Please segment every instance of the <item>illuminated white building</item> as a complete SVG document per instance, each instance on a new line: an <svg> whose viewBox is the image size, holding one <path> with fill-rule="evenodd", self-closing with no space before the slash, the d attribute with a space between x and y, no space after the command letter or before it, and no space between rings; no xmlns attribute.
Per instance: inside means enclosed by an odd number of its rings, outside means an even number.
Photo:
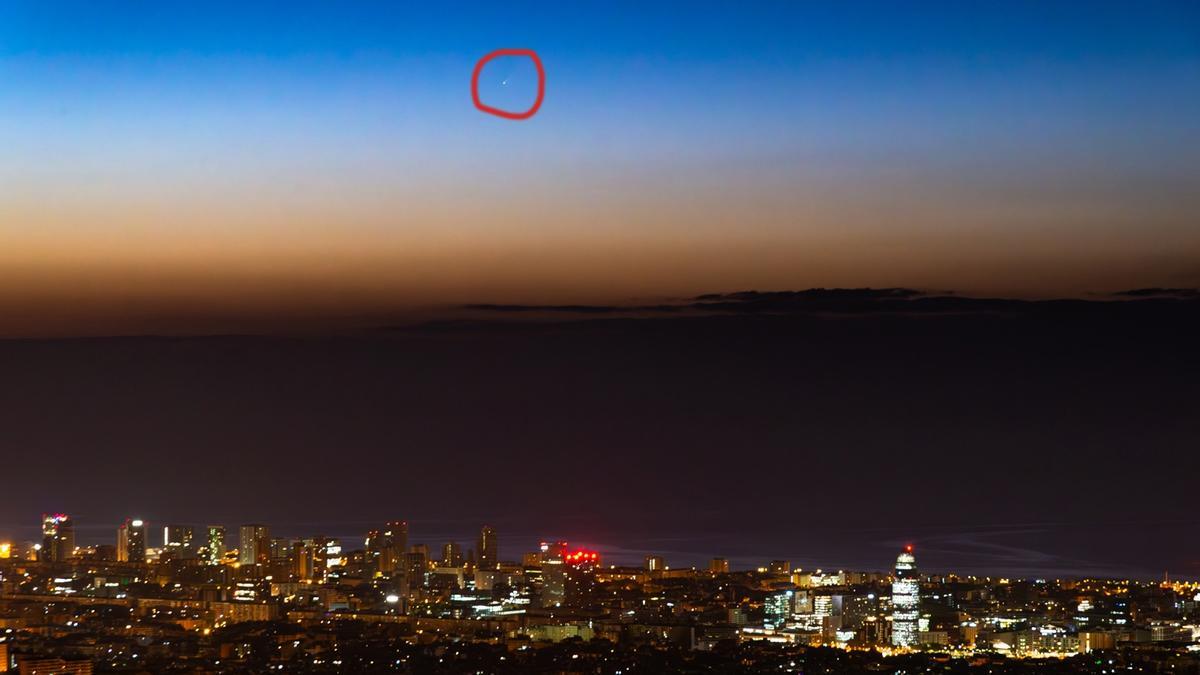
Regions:
<svg viewBox="0 0 1200 675"><path fill-rule="evenodd" d="M914 557L911 544L897 558L892 589L892 645L899 647L911 647L916 645L918 640L919 598L919 586Z"/></svg>
<svg viewBox="0 0 1200 675"><path fill-rule="evenodd" d="M791 613L793 600L793 591L785 591L768 596L764 602L764 626L768 628L774 628L778 629L783 627Z"/></svg>

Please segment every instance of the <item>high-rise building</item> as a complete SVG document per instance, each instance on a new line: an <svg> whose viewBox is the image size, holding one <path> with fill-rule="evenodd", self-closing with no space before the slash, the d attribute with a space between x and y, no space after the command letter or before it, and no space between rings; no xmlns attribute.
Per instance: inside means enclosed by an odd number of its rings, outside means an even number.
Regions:
<svg viewBox="0 0 1200 675"><path fill-rule="evenodd" d="M892 645L902 647L911 647L917 645L918 635L919 605L919 584L912 546L908 545L897 558L892 586Z"/></svg>
<svg viewBox="0 0 1200 675"><path fill-rule="evenodd" d="M52 562L61 562L69 559L74 556L75 544L75 539L72 519L66 514L44 514L42 518L42 528L43 536L42 547L39 553L39 559Z"/></svg>
<svg viewBox="0 0 1200 675"><path fill-rule="evenodd" d="M406 556L406 564L407 570L406 575L408 587L411 593L427 585L428 577L428 548L424 545L414 545L411 550Z"/></svg>
<svg viewBox="0 0 1200 675"><path fill-rule="evenodd" d="M367 561L379 574L390 575L404 572L405 554L407 550L408 528L406 521L392 521L385 524L383 529L372 530L368 532L365 543L365 550L367 557Z"/></svg>
<svg viewBox="0 0 1200 675"><path fill-rule="evenodd" d="M364 553L366 561L376 572L383 573L383 551L385 547L384 540L383 530L379 529L373 529L368 531L364 540Z"/></svg>
<svg viewBox="0 0 1200 675"><path fill-rule="evenodd" d="M442 558L440 566L448 568L461 567L463 564L463 557L460 544L453 542L444 543Z"/></svg>
<svg viewBox="0 0 1200 675"><path fill-rule="evenodd" d="M327 571L340 573L347 563L347 559L343 551L340 541L333 539L325 539L326 544L325 553Z"/></svg>
<svg viewBox="0 0 1200 675"><path fill-rule="evenodd" d="M644 564L644 569L650 572L665 570L665 562L663 556L653 555L649 555L645 557Z"/></svg>
<svg viewBox="0 0 1200 675"><path fill-rule="evenodd" d="M600 557L597 551L581 550L564 553L562 569L565 574L565 585L563 593L563 603L578 607L588 606L594 601L598 586L594 575L600 564Z"/></svg>
<svg viewBox="0 0 1200 675"><path fill-rule="evenodd" d="M729 573L730 569L729 563L727 559L717 557L719 558L714 558L710 561L709 570L711 574L724 574Z"/></svg>
<svg viewBox="0 0 1200 675"><path fill-rule="evenodd" d="M403 571L407 565L405 557L408 550L408 525L406 520L388 522L384 530L385 546L384 550L386 566L389 572Z"/></svg>
<svg viewBox="0 0 1200 675"><path fill-rule="evenodd" d="M119 526L117 541L117 561L142 563L146 562L146 523L140 519L128 519Z"/></svg>
<svg viewBox="0 0 1200 675"><path fill-rule="evenodd" d="M567 542L563 541L556 541L554 542L541 542L539 546L540 561L544 562L563 559L567 553Z"/></svg>
<svg viewBox="0 0 1200 675"><path fill-rule="evenodd" d="M290 539L276 537L271 539L269 543L270 548L270 552L269 556L272 563L277 565L279 564L288 565L293 553L292 543Z"/></svg>
<svg viewBox="0 0 1200 675"><path fill-rule="evenodd" d="M768 565L768 573L775 575L786 575L791 574L792 571L790 561L784 560L772 560Z"/></svg>
<svg viewBox="0 0 1200 675"><path fill-rule="evenodd" d="M595 574L600 565L600 556L598 552L580 549L571 551L566 541L556 541L552 543L542 542L539 548L537 572L540 579L538 598L541 607L551 608L563 605L583 606L592 600L597 589ZM527 569L525 574L529 579L531 570Z"/></svg>
<svg viewBox="0 0 1200 675"><path fill-rule="evenodd" d="M539 600L542 607L548 608L560 606L565 600L567 579L565 565L562 557L548 557L543 560L541 566L541 577L542 583L539 595Z"/></svg>
<svg viewBox="0 0 1200 675"><path fill-rule="evenodd" d="M791 614L793 602L794 591L783 591L767 596L764 601L764 625L773 628L780 628L784 626Z"/></svg>
<svg viewBox="0 0 1200 675"><path fill-rule="evenodd" d="M207 527L206 545L206 559L209 564L218 565L222 563L226 552L226 530L224 526L216 525L211 525Z"/></svg>
<svg viewBox="0 0 1200 675"><path fill-rule="evenodd" d="M842 595L830 594L822 592L813 596L811 601L812 607L812 612L815 616L823 618L829 617L840 616L844 602Z"/></svg>
<svg viewBox="0 0 1200 675"><path fill-rule="evenodd" d="M324 537L313 537L294 543L293 548L293 556L296 576L302 581L325 581L329 571L329 553L330 541Z"/></svg>
<svg viewBox="0 0 1200 675"><path fill-rule="evenodd" d="M482 570L494 570L498 568L498 546L495 531L489 526L484 525L481 529L478 540L476 549L478 556L478 568Z"/></svg>
<svg viewBox="0 0 1200 675"><path fill-rule="evenodd" d="M193 558L195 554L194 527L185 525L166 525L163 531L163 551L173 554L175 558L184 559Z"/></svg>
<svg viewBox="0 0 1200 675"><path fill-rule="evenodd" d="M239 527L239 561L240 565L269 564L271 557L270 536L269 529L266 525L258 524L246 524Z"/></svg>

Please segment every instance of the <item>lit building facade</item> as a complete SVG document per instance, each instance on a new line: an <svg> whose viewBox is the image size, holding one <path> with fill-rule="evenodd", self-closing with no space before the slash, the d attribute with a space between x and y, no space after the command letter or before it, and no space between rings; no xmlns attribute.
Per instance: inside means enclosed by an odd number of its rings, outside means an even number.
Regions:
<svg viewBox="0 0 1200 675"><path fill-rule="evenodd" d="M764 602L764 626L771 628L782 628L790 617L793 601L793 591L785 591L767 596Z"/></svg>
<svg viewBox="0 0 1200 675"><path fill-rule="evenodd" d="M790 562L786 560L771 560L767 567L769 573L775 575L790 575L792 571Z"/></svg>
<svg viewBox="0 0 1200 675"><path fill-rule="evenodd" d="M455 542L448 542L443 546L440 566L448 568L456 568L463 566L463 556L461 546Z"/></svg>
<svg viewBox="0 0 1200 675"><path fill-rule="evenodd" d="M185 525L166 525L163 531L163 550L180 559L188 559L195 556L194 527Z"/></svg>
<svg viewBox="0 0 1200 675"><path fill-rule="evenodd" d="M592 603L597 592L596 573L600 566L600 557L599 552L581 549L571 552L566 552L563 556L564 589L563 600L565 604L577 607L583 607Z"/></svg>
<svg viewBox="0 0 1200 675"><path fill-rule="evenodd" d="M407 550L408 532L408 525L406 521L392 521L385 524L385 528L368 531L365 543L365 551L369 561L377 573L390 576L398 573L402 575L405 568L405 554Z"/></svg>
<svg viewBox="0 0 1200 675"><path fill-rule="evenodd" d="M405 581L409 592L414 592L426 586L428 581L429 566L428 551L426 545L414 545L406 555L406 566Z"/></svg>
<svg viewBox="0 0 1200 675"><path fill-rule="evenodd" d="M146 562L146 526L145 521L138 519L128 519L118 528L117 547L117 561L142 563Z"/></svg>
<svg viewBox="0 0 1200 675"><path fill-rule="evenodd" d="M406 569L406 554L408 549L409 527L407 521L388 521L383 534L385 539L384 556L384 566L386 571L403 573Z"/></svg>
<svg viewBox="0 0 1200 675"><path fill-rule="evenodd" d="M255 524L240 525L239 532L239 546L238 553L240 565L269 564L271 556L270 549L270 539L269 528L265 525Z"/></svg>
<svg viewBox="0 0 1200 675"><path fill-rule="evenodd" d="M75 538L72 519L67 514L45 514L42 518L42 530L43 534L42 547L39 553L39 558L44 561L57 562L66 561L74 556Z"/></svg>
<svg viewBox="0 0 1200 675"><path fill-rule="evenodd" d="M223 562L226 551L226 530L224 526L214 525L207 526L206 545L206 560L209 564L218 565Z"/></svg>
<svg viewBox="0 0 1200 675"><path fill-rule="evenodd" d="M294 550L293 557L295 568L294 572L301 581L315 581L322 582L326 580L329 574L331 545L337 544L324 537L312 537L296 542L293 546ZM340 545L336 548L340 553Z"/></svg>
<svg viewBox="0 0 1200 675"><path fill-rule="evenodd" d="M899 647L913 647L918 643L919 597L919 585L915 561L911 546L907 546L897 558L892 586L892 645Z"/></svg>
<svg viewBox="0 0 1200 675"><path fill-rule="evenodd" d="M489 526L482 526L477 544L478 568L482 570L497 570L499 561L498 558L498 546L495 531Z"/></svg>

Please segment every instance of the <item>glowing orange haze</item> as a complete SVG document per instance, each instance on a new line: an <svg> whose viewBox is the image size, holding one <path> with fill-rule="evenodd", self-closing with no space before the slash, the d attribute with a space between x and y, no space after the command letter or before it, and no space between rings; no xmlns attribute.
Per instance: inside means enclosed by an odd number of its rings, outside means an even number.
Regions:
<svg viewBox="0 0 1200 675"><path fill-rule="evenodd" d="M544 190L518 185L511 197L492 187L464 195L427 185L404 194L282 192L277 189L171 192L153 198L103 185L67 200L35 195L0 202L0 335L256 330L311 324L356 325L401 319L413 311L470 302L608 302L639 301L745 289L793 289L820 286L900 286L971 293L1044 297L1154 285L1194 285L1200 264L1200 238L1179 210L1140 214L1137 200L1122 209L1100 200L1094 209L1050 203L970 203L882 186L864 191L697 186L655 191L618 185L620 197L559 182ZM1134 224L1148 214L1156 223L1153 238Z"/></svg>

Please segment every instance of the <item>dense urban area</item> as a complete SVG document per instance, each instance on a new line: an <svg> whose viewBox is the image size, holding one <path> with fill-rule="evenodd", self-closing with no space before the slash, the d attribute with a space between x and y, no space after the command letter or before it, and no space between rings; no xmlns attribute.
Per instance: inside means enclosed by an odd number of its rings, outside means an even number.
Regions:
<svg viewBox="0 0 1200 675"><path fill-rule="evenodd" d="M24 674L337 672L344 673L762 673L915 672L968 673L1080 672L1200 673L1200 583L1183 581L1003 579L920 572L912 546L902 549L887 572L801 570L780 559L743 571L716 557L705 568L675 568L661 556L647 556L642 566L606 565L602 553L550 540L514 561L500 560L497 532L485 525L471 547L453 541L434 549L410 542L406 521L385 522L352 545L322 536L299 539L274 537L266 524L247 524L229 533L224 526L161 526L161 546L151 547L148 523L135 518L118 525L113 544L77 546L74 521L64 513L43 516L41 542L0 544L0 670Z"/></svg>

